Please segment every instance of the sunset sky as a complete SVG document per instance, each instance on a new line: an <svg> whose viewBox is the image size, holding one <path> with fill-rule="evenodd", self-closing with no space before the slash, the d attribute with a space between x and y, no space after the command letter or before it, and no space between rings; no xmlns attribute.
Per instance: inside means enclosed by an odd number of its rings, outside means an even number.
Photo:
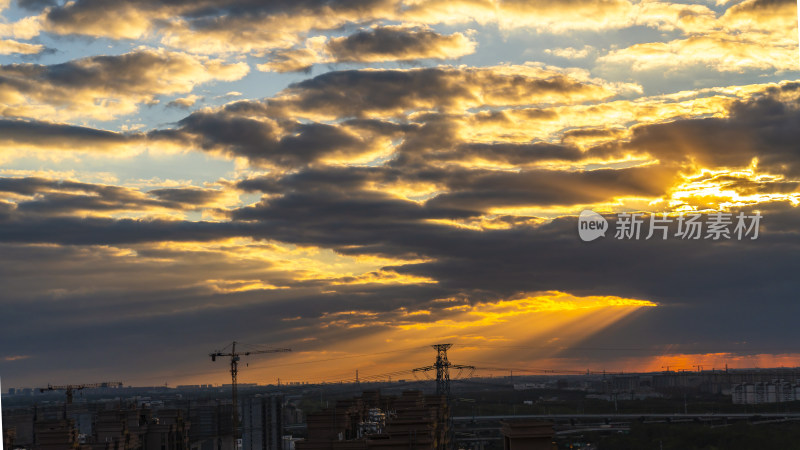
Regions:
<svg viewBox="0 0 800 450"><path fill-rule="evenodd" d="M490 369L478 374L505 374L504 369L643 370L800 365L800 90L797 3L783 0L709 0L692 3L631 0L0 0L0 374L4 388L120 380L131 385L230 383L225 362L212 362L207 354L236 340L260 347L291 347L294 352L248 358L240 382L332 381L406 370L434 363L433 343L452 342L451 361ZM614 239L613 232L591 243L578 238L578 214L588 208L605 215L613 228L618 212L762 214L758 239Z"/></svg>

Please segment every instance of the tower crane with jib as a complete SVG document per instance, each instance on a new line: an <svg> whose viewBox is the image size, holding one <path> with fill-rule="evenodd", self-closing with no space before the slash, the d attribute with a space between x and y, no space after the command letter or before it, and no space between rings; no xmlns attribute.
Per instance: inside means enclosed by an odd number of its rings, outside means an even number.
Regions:
<svg viewBox="0 0 800 450"><path fill-rule="evenodd" d="M80 390L92 388L113 387L122 387L122 382L103 382L101 383L66 385L49 385L45 388L39 388L40 392L60 390L66 391L66 404L71 404L73 399L73 393Z"/></svg>
<svg viewBox="0 0 800 450"><path fill-rule="evenodd" d="M266 349L262 349L237 352L236 348L237 342L233 340L229 353L223 350L219 350L209 354L213 362L218 357L230 357L230 369L232 380L232 398L233 420L234 440L238 439L239 416L238 413L238 391L237 386L238 364L242 356L246 356L258 354L286 352L291 352L290 348Z"/></svg>

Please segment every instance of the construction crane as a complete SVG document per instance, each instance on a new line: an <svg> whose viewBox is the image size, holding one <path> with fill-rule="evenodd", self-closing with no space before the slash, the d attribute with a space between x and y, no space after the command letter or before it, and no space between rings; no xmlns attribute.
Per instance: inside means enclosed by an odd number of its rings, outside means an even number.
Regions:
<svg viewBox="0 0 800 450"><path fill-rule="evenodd" d="M71 404L73 399L73 393L80 390L92 388L111 387L122 387L122 382L102 382L100 383L68 385L52 385L48 384L47 388L39 388L40 392L60 390L66 391L66 404Z"/></svg>
<svg viewBox="0 0 800 450"><path fill-rule="evenodd" d="M238 364L242 356L246 356L258 354L286 352L291 352L290 348L264 349L237 352L236 349L237 342L233 340L230 352L226 352L219 350L209 354L213 362L218 357L230 357L232 384L232 399L234 440L238 439L238 428L239 424L238 407L238 391L237 386Z"/></svg>

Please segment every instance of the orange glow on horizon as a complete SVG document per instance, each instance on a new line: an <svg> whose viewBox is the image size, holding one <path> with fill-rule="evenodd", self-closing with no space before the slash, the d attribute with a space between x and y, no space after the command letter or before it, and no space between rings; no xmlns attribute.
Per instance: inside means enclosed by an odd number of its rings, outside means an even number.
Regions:
<svg viewBox="0 0 800 450"><path fill-rule="evenodd" d="M563 292L550 291L539 293L525 294L495 301L469 302L465 299L442 299L445 307L437 311L425 309L411 310L404 308L389 312L363 311L348 311L323 314L318 323L307 329L317 337L297 346L295 352L260 358L250 358L240 374L241 383L276 384L278 377L284 382L331 382L354 379L356 369L364 377L403 371L432 364L435 354L429 345L438 342L452 342L456 344L450 354L451 361L458 364L498 366L519 356L520 351L512 346L532 346L526 352L531 366L541 367L541 363L557 356L561 352L580 343L600 331L637 312L658 306L651 301L610 296L577 297ZM180 384L230 383L224 367L210 363L200 376L181 377ZM302 346L311 346L323 342L337 342L334 348L315 348L303 351ZM391 376L397 378L414 379L412 373ZM298 317L293 322L302 322Z"/></svg>

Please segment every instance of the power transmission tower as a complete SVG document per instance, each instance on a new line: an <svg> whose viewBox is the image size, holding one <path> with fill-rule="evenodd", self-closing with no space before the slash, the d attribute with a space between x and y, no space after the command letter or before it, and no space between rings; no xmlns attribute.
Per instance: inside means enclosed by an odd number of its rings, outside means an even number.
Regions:
<svg viewBox="0 0 800 450"><path fill-rule="evenodd" d="M454 344L436 344L431 346L437 351L437 356L434 365L413 369L413 372L424 372L436 370L436 392L437 396L443 396L445 400L447 408L446 416L440 420L440 433L437 445L438 450L451 450L454 446L452 416L451 412L452 408L450 385L450 375L449 371L451 368L460 370L467 369L474 371L476 367L466 365L454 364L450 363L447 356L447 351Z"/></svg>
<svg viewBox="0 0 800 450"><path fill-rule="evenodd" d="M450 381L449 370L450 364L447 357L447 351L453 344L437 344L432 346L437 352L437 356L435 365L437 381L436 390L437 395L443 395L449 399L450 395Z"/></svg>

